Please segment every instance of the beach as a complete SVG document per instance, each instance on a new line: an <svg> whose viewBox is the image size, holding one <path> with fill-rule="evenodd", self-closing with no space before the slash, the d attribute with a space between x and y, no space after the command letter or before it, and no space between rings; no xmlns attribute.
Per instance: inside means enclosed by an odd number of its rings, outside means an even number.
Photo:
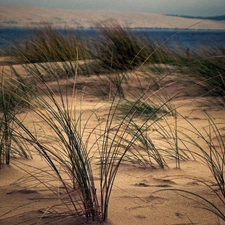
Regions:
<svg viewBox="0 0 225 225"><path fill-rule="evenodd" d="M225 224L225 222L212 212L205 208L212 206L205 199L211 202L223 211L224 205L219 196L221 195L212 172L203 157L198 157L203 153L197 145L206 151L210 151L210 132L215 131L210 117L220 129L222 140L225 136L224 122L225 118L225 110L224 105L218 103L217 98L201 95L202 88L198 81L187 73L181 74L170 65L160 65L165 71L165 77L161 79L160 84L149 98L158 99L165 96L172 99L172 104L177 114L175 116L170 114L161 118L157 115L154 119L158 119L156 124L150 120L147 125L152 124L149 135L155 146L166 151L172 146L166 140L166 135L175 148L178 144L181 149L186 149L179 162L173 157L167 158L165 167L161 169L157 163L131 161L127 158L122 162L115 177L115 181L110 198L109 205L108 217L104 224L111 225L184 225L192 224L207 225ZM77 218L63 214L57 214L57 205L61 203L60 198L65 194L62 184L55 176L45 159L34 148L30 148L32 159L16 158L11 158L10 165L3 165L0 171L0 198L2 203L0 207L0 225L17 225L45 224L64 225L98 224L97 221L87 220L84 216ZM225 26L224 22L216 21L180 18L169 16L153 14L110 11L90 11L36 8L28 7L2 6L0 10L0 26L32 27L46 22L51 23L53 27L68 27L89 28L100 22L114 19L125 27L140 28L214 29L224 30ZM73 82L62 79L59 84L63 86L70 85L68 90L71 94L68 103L78 114L83 111L82 119L83 123L87 123L90 129L103 125L98 121L103 121L107 118L112 101L111 95L105 100L100 99L93 94L95 82L100 82L101 75L79 76L79 70L76 79L76 94L72 93ZM127 72L128 85L125 81L123 85L125 94L135 95L136 91L143 90L150 85L149 78L156 76L148 66ZM52 134L52 129L47 125L35 114L35 110L24 110L17 115L29 129L34 130L35 136L43 138L44 145ZM5 72L10 71L9 66L13 66L20 74L26 74L24 67L7 57L1 57L0 64L0 70ZM97 192L99 191L100 179L99 160L94 158L91 164ZM50 80L48 84L58 100L57 90L58 82ZM94 143L97 134L89 137L85 132L84 136L87 140L87 147ZM216 136L212 136L214 145L222 152L223 148ZM187 141L187 147L179 140L177 144L175 130L180 131L180 138ZM160 127L165 129L168 133L160 135ZM95 112L97 117L90 117L90 113ZM189 144L191 139L196 144ZM206 135L205 139L199 134ZM49 99L43 95L43 99ZM73 62L75 67L77 62ZM43 111L43 115L48 113ZM196 152L192 156L191 152Z"/></svg>
<svg viewBox="0 0 225 225"><path fill-rule="evenodd" d="M218 217L204 209L197 203L199 199L194 196L190 196L169 189L177 189L191 191L207 198L222 207L221 202L215 197L215 193L203 182L212 182L214 185L214 179L208 167L201 161L191 159L181 161L181 169L177 168L174 160L169 161L168 165L165 169L138 165L126 162L120 166L118 173L115 180L109 205L109 214L106 224L124 225L129 224L156 224L160 225L169 224L202 224L207 225L217 224ZM0 172L0 195L3 203L1 207L1 225L28 224L66 224L82 224L86 222L82 220L75 221L74 218L60 218L48 215L47 211L55 206L59 201L57 196L47 189L37 180L31 175L39 173L38 179L43 178L44 180L46 175L44 171L50 170L45 161L36 153L32 151L33 159L11 159L11 165L4 165ZM207 98L202 98L191 92L173 102L178 106L179 113L200 129L208 125L208 121L201 109L203 108L215 119L218 124L223 123L224 119L224 108L215 104ZM101 107L100 114L101 119L107 114L107 102L101 102L91 95L87 93L83 96L82 105L83 110ZM183 88L187 81L180 79L178 76L171 78L177 80L176 85L168 87L167 92L171 94ZM25 118L28 127L32 126L33 121L38 121L31 112L25 115L23 112L20 116ZM178 116L178 123L180 127L185 126L186 120ZM197 139L199 144L208 148L204 141L197 137L192 137ZM157 143L163 142L162 138L158 139L156 134L156 141L153 136L153 140ZM82 79L76 83L79 86L85 83ZM54 181L55 189L59 188L57 181ZM173 123L174 117L168 117L168 120ZM98 176L97 168L94 165L96 176ZM48 127L45 131L45 135L48 135ZM188 198L193 197L197 202ZM88 88L88 80L85 84ZM76 98L80 98L79 94ZM94 119L92 123L96 122Z"/></svg>

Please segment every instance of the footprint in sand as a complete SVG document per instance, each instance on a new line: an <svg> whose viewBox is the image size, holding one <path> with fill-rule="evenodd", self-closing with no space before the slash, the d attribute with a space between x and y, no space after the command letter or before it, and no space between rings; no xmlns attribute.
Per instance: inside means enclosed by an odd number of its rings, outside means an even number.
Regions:
<svg viewBox="0 0 225 225"><path fill-rule="evenodd" d="M168 199L165 198L152 195L149 196L145 198L147 202L150 202L156 204L162 204Z"/></svg>
<svg viewBox="0 0 225 225"><path fill-rule="evenodd" d="M143 182L139 182L141 183L137 183L133 186L145 187L149 187L151 186Z"/></svg>
<svg viewBox="0 0 225 225"><path fill-rule="evenodd" d="M30 194L39 193L37 191L33 190L26 189L22 189L20 190L15 190L8 192L7 191L7 195L16 194L14 193L26 194Z"/></svg>
<svg viewBox="0 0 225 225"><path fill-rule="evenodd" d="M175 182L168 179L164 179L154 178L153 178L155 182L156 180L156 184L148 184L145 182L136 183L134 186L143 187L172 187L172 186L177 184Z"/></svg>
<svg viewBox="0 0 225 225"><path fill-rule="evenodd" d="M172 186L177 184L173 181L168 179L167 179L154 178L154 180L158 183L160 184L155 184L154 187L172 187Z"/></svg>

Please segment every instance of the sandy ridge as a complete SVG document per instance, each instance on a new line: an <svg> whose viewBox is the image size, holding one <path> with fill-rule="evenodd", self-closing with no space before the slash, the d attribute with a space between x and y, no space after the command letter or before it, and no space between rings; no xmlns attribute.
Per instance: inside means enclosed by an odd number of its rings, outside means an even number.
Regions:
<svg viewBox="0 0 225 225"><path fill-rule="evenodd" d="M111 20L115 20L124 26L127 26L132 28L136 27L143 28L186 28L190 27L192 29L216 29L223 30L225 29L225 25L224 21L218 21L206 20L194 19L182 18L157 14L136 12L122 11L118 11L96 10L56 9L45 8L31 7L7 6L0 6L0 27L20 27L29 26L27 27L38 25L38 24L48 22L52 24L57 27L82 27L86 28L95 26L95 23L105 21Z"/></svg>

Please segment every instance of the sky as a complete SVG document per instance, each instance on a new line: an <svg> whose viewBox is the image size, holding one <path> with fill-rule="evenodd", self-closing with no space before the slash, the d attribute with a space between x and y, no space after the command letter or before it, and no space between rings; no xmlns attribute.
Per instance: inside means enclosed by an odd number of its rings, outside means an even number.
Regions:
<svg viewBox="0 0 225 225"><path fill-rule="evenodd" d="M78 9L108 10L124 10L142 12L152 13L167 14L186 15L193 16L208 16L225 15L225 0L0 0L0 5L16 5L25 6L23 5L53 8Z"/></svg>

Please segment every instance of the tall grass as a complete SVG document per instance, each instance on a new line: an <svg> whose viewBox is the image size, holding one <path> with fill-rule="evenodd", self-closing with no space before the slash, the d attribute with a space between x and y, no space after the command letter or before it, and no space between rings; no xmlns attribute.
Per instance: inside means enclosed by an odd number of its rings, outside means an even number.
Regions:
<svg viewBox="0 0 225 225"><path fill-rule="evenodd" d="M156 41L147 39L143 36L140 36L135 32L128 28L124 28L117 23L110 22L103 24L97 24L97 28L99 29L100 33L99 41L95 44L96 48L93 54L94 54L99 61L102 66L110 71L126 71L132 69L141 65L148 58L147 62L156 63L166 63L175 61L173 55L169 53L168 49L159 45ZM147 56L151 55L151 57Z"/></svg>
<svg viewBox="0 0 225 225"><path fill-rule="evenodd" d="M95 112L91 112L88 118L83 117L87 111L77 111L77 106L76 101L77 95L78 63L74 63L74 77L68 74L61 79L61 75L67 68L61 67L62 72L58 73L54 66L59 67L59 63L53 64L48 62L41 66L38 64L23 64L24 68L28 75L35 81L36 95L32 102L29 109L42 121L43 126L47 126L51 131L51 135L46 138L35 133L27 127L25 123L12 114L11 115L15 124L19 127L15 135L28 143L26 144L34 147L39 154L45 159L63 188L65 193L60 200L67 211L59 211L60 216L68 214L77 217L82 216L89 220L97 220L100 224L108 218L108 212L110 197L116 176L121 163L128 161L126 157L129 152L129 159L134 162L137 157L139 166L143 163L147 166L147 161L150 157L163 168L165 163L157 149L152 146L151 141L147 135L145 138L145 132L154 124L154 120L151 125L146 125L149 119L156 119L153 113L147 114L140 125L135 120L137 113L141 111L145 114L145 109L139 104L142 100L143 96L141 92L127 113L118 120L118 113L120 113L121 105L124 100L124 92L120 89L122 81L126 80L126 74L122 75L118 80L113 74L108 78L115 87L110 106L105 120L94 127L90 129L89 122L93 117L98 118L98 116ZM149 146L148 153L148 159L147 159L135 150L140 142L145 143ZM95 157L97 160L99 172L100 186L98 187L95 180L93 170L96 166ZM166 100L155 107L155 112L164 112L164 108L168 104L170 100ZM88 148L87 144L92 136L96 137L94 143ZM54 82L45 82L48 76L54 77ZM144 94L148 95L148 88ZM26 102L25 98L21 99ZM73 62L68 61L69 64Z"/></svg>
<svg viewBox="0 0 225 225"><path fill-rule="evenodd" d="M208 49L204 50L201 56L200 60L198 60L198 65L196 70L200 76L204 79L205 79L207 85L206 85L208 92L208 94L220 97L224 102L225 90L225 71L224 67L225 61L225 48L222 46L214 46L216 47L212 47L212 49Z"/></svg>
<svg viewBox="0 0 225 225"><path fill-rule="evenodd" d="M223 196L224 190L223 170L224 166L224 152L219 151L212 141L212 130L216 135L220 148L224 151L224 142L222 134L210 116L208 118L210 122L210 131L206 132L208 139L191 124L193 135L202 138L209 147L209 152L204 150L193 138L181 130L178 117L185 118L177 112L177 108L171 103L179 94L171 96L162 90L174 82L162 86L165 77L154 80L153 85L149 84L152 76L148 76L148 85L141 86L141 76L135 75L140 85L134 92L128 71L138 66L143 67L143 63L147 63L146 59L152 59L154 63L159 62L164 63L163 58L168 56L166 52L159 52L160 56L157 60L150 57L157 52L157 47L150 50L149 46L140 42L131 32L116 24L110 24L110 26L98 26L103 36L103 42L97 48L97 59L108 74L95 78L97 82L102 82L105 89L98 88L100 95L108 96L106 116L102 119L101 109L89 110L82 110L82 100L85 95L84 88L80 92L77 88L79 76L79 60L84 59L83 54L87 54L86 49L77 42L72 46L58 33L52 30L49 26L42 30L37 30L37 36L32 37L25 49L17 47L16 59L29 63L22 65L29 77L25 79L19 79L15 82L14 78L9 79L9 83L2 78L1 96L3 109L3 116L1 121L2 143L9 146L9 136L26 142L26 146L34 148L46 161L54 174L50 179L58 180L63 188L63 196L58 196L62 203L57 211L58 215L65 216L84 217L87 221L94 220L101 224L107 220L111 195L118 170L123 163L132 163L147 167L147 166L164 168L168 166L167 160L175 159L176 167L181 168L181 160L187 160L191 157L200 159L205 162L210 169ZM41 122L44 130L48 128L50 135L46 136L35 132L36 128L32 129L27 126L26 122L16 116L21 103L29 109L29 113L34 114ZM32 81L35 85L36 97L31 101L27 96L30 92L25 90L33 86L26 81ZM6 156L7 163L9 158L9 148L1 148L0 154ZM187 147L191 144L200 149L202 154L194 153ZM165 145L161 147L152 137L155 132ZM14 77L21 78L19 71L13 70ZM37 175L37 180L43 183L41 177ZM168 119L169 115L173 120L171 124ZM161 91L165 96L156 95ZM13 124L16 129L7 126ZM44 62L39 65L35 62ZM46 182L47 188L51 189ZM25 148L20 144L21 149ZM99 88L99 83L95 86Z"/></svg>
<svg viewBox="0 0 225 225"><path fill-rule="evenodd" d="M143 52L144 46L140 46L136 39L130 32L125 30L120 25L113 23L105 25L98 25L98 29L99 28L102 35L102 39L99 42L96 49L97 53L97 57L101 62L103 67L107 68L109 70L128 70L133 68L143 60Z"/></svg>
<svg viewBox="0 0 225 225"><path fill-rule="evenodd" d="M97 112L91 112L88 118L83 117L87 111L77 111L77 106L76 102L77 94L76 86L77 78L77 73L74 78L74 85L71 89L71 80L69 77L63 81L67 83L62 86L61 79L55 77L55 88L51 88L50 84L40 77L39 67L33 63L33 75L37 83L36 86L38 95L33 101L33 107L29 108L41 119L43 126L47 126L51 131L51 136L47 137L48 141L42 136L35 135L28 129L24 123L15 117L14 120L19 127L17 135L35 148L38 153L46 160L60 182L64 188L66 198L69 199L69 203L63 198L61 199L65 207L69 207L69 214L75 216L83 216L88 220L96 220L100 223L108 218L108 210L111 193L118 170L121 164L128 161L127 155L130 161L135 162L135 159L139 159L137 163L152 166L151 162L147 163L147 160L152 159L163 168L165 164L164 160L158 151L151 143L150 137L145 137L145 133L154 123L155 116L152 114L148 114L140 125L135 121L136 115L135 111L146 111L139 106L140 100L139 97L129 110L118 121L118 114L124 98L117 89L112 99L105 121L100 122L95 126L89 124L93 117L98 118ZM138 152L137 147L141 142L145 142L149 146L148 151L148 158L144 157ZM92 169L96 167L95 162L99 165L99 171L100 187L96 186L96 182ZM162 109L169 103L168 99L156 108L156 112L164 112ZM91 146L86 145L94 135L95 141ZM153 119L152 123L146 126L149 119ZM30 64L28 70L29 74L32 68ZM143 144L143 150L147 146ZM87 140L84 135L88 135ZM67 177L65 181L64 174Z"/></svg>
<svg viewBox="0 0 225 225"><path fill-rule="evenodd" d="M203 131L201 131L188 121L190 126L192 129L191 133L195 134L193 135L189 135L185 134L187 141L196 147L200 150L200 153L195 153L206 165L210 170L223 197L225 197L225 193L224 170L225 163L224 159L225 155L225 148L224 137L222 132L224 128L224 124L219 124L215 123L213 117L206 113L205 114L205 115L208 120L209 124L207 127L203 127ZM196 135L203 140L203 143L206 144L207 148L206 149L197 142L192 136L196 136Z"/></svg>
<svg viewBox="0 0 225 225"><path fill-rule="evenodd" d="M78 38L75 33L71 31L71 34L64 34L58 30L54 29L48 24L44 25L46 26L35 27L29 38L25 42L15 46L12 50L11 54L22 62L28 62L32 63L43 62L55 62L64 61L71 60L69 61L77 60L77 52L79 52L79 59L85 59L90 58L90 54L79 39Z"/></svg>
<svg viewBox="0 0 225 225"><path fill-rule="evenodd" d="M39 73L36 74L36 79L39 85L37 85L37 92L40 94L34 99L33 103L35 107L30 109L36 114L51 131L51 135L46 138L51 141L43 141L44 137L39 137L26 127L23 122L14 117L14 120L20 128L18 131L17 136L25 140L29 144L34 147L39 154L45 159L63 187L65 192L65 197L62 197L62 202L72 216L84 216L88 219L96 220L100 220L99 210L93 175L90 163L91 158L88 153L82 138L82 132L79 128L79 122L81 118L76 119L74 108L76 107L73 102L74 99L73 92L67 93L72 90L65 85L63 91L61 90L60 79L56 80L56 85L59 87L54 90L39 77ZM34 71L37 71L38 67L34 67ZM58 212L63 215L64 212ZM71 100L69 98L71 94Z"/></svg>
<svg viewBox="0 0 225 225"><path fill-rule="evenodd" d="M172 191L173 191L198 203L199 208L201 208L209 212L214 214L223 221L225 221L225 213L224 209L225 203L225 192L224 169L225 163L224 159L225 155L224 128L224 123L216 123L214 118L209 114L207 112L203 112L208 122L208 126L202 127L200 128L196 126L188 119L179 114L183 120L187 122L186 126L180 130L179 135L183 137L182 142L189 150L195 159L205 164L205 165L209 170L214 180L206 179L208 180L195 179L195 181L199 182L207 187L208 192L213 195L213 199L211 199L207 196L204 196L194 191L185 189L166 189Z"/></svg>
<svg viewBox="0 0 225 225"><path fill-rule="evenodd" d="M205 96L211 96L220 98L222 104L224 104L225 86L224 78L225 74L224 68L225 58L225 51L224 47L216 43L209 46L204 46L200 47L194 52L192 52L188 58L180 55L178 62L177 62L183 72L188 73L192 76L196 78L200 81L199 83L203 88Z"/></svg>
<svg viewBox="0 0 225 225"><path fill-rule="evenodd" d="M16 73L13 67L7 73L3 67L1 72L0 89L0 134L1 141L0 139L0 169L3 163L10 164L10 157L18 155L28 158L29 154L24 145L20 140L15 137L13 133L17 128L14 123L14 119L13 118L23 110L29 106L29 99L31 99L32 93L32 87L29 87L29 83L26 78L23 77Z"/></svg>

